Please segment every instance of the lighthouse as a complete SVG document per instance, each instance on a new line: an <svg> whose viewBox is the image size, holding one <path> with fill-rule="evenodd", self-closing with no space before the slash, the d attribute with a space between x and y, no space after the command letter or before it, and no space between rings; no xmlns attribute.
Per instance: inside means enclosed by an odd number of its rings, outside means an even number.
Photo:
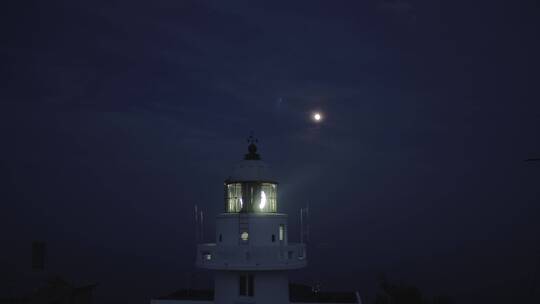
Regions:
<svg viewBox="0 0 540 304"><path fill-rule="evenodd" d="M288 274L290 270L304 268L307 264L305 244L289 242L287 214L279 213L278 182L271 173L268 165L261 159L254 139L250 137L247 151L242 160L236 164L223 185L223 210L216 217L215 242L197 244L196 255L196 264L198 268L212 271L214 278L214 288L210 290L187 288L151 300L151 304L266 304L333 303L361 303L359 292L333 292L321 291L319 287L289 283Z"/></svg>
<svg viewBox="0 0 540 304"><path fill-rule="evenodd" d="M268 166L261 158L257 150L256 142L251 138L247 153L241 161L236 164L230 175L224 182L224 191L223 212L216 217L215 243L197 244L196 266L214 271L214 304L234 303L282 304L289 303L289 288L288 271L305 267L307 263L305 244L289 242L287 215L279 212L278 183L271 174Z"/></svg>

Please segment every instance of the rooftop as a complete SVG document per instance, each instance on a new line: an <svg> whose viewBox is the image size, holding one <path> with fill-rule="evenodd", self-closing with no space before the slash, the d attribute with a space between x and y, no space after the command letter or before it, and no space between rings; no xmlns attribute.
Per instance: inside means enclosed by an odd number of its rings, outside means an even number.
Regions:
<svg viewBox="0 0 540 304"><path fill-rule="evenodd" d="M357 303L356 292L330 292L324 291L314 292L311 286L299 284L289 284L290 296L290 302L295 303ZM182 289L184 290L179 290L169 295L157 298L160 300L180 300L203 301L214 301L214 290Z"/></svg>

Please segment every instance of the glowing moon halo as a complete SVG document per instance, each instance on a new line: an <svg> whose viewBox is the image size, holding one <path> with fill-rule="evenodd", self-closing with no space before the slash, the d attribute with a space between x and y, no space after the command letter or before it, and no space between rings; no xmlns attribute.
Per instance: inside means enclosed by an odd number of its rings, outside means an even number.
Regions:
<svg viewBox="0 0 540 304"><path fill-rule="evenodd" d="M313 112L312 118L315 122L319 122L321 121L323 117L321 113L317 112L315 112L314 114Z"/></svg>

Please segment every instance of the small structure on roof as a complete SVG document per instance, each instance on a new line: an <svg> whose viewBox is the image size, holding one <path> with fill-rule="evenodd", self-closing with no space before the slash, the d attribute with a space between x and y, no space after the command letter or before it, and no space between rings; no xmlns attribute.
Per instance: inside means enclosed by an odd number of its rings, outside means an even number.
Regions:
<svg viewBox="0 0 540 304"><path fill-rule="evenodd" d="M98 284L92 284L76 287L70 284L65 280L60 277L53 277L43 286L36 289L33 293L24 296L7 298L0 298L0 304L48 304L52 303L73 304L93 304L93 292L97 285Z"/></svg>

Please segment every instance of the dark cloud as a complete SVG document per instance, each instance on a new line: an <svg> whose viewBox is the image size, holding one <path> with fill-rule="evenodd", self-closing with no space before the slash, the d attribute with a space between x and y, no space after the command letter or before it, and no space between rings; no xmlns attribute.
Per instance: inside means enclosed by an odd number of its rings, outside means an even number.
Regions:
<svg viewBox="0 0 540 304"><path fill-rule="evenodd" d="M417 19L417 12L412 2L403 0L380 0L378 4L378 8L382 11L394 15L395 17L399 17L402 21L405 21L409 23L414 23Z"/></svg>
<svg viewBox="0 0 540 304"><path fill-rule="evenodd" d="M103 302L124 301L127 293L135 303L182 286L185 272L193 271L192 207L196 203L211 217L221 211L222 182L233 163L244 155L246 137L252 129L259 138L262 157L273 165L280 180L280 210L291 214L291 232L296 230L298 208L309 202L313 212L312 268L295 275L308 283L319 277L328 288L361 289L372 284L378 271L418 283L427 292L436 293L444 287L462 303L487 296L484 290L502 284L508 291L491 292L493 302L509 302L505 292L519 294L523 291L507 281L525 282L534 256L538 190L536 166L521 161L540 150L536 137L539 124L536 83L538 66L537 19L532 9L493 2L487 11L481 4L431 1L365 1L345 2L313 1L277 2L165 1L80 1L14 2L1 11L3 80L0 84L0 115L2 200L8 220L1 223L0 235L14 244L7 255L14 260L4 281L28 279L21 253L33 237L48 240L58 271L79 279L99 281ZM325 122L315 126L308 117L315 108L325 113ZM137 286L116 284L129 281Z"/></svg>

